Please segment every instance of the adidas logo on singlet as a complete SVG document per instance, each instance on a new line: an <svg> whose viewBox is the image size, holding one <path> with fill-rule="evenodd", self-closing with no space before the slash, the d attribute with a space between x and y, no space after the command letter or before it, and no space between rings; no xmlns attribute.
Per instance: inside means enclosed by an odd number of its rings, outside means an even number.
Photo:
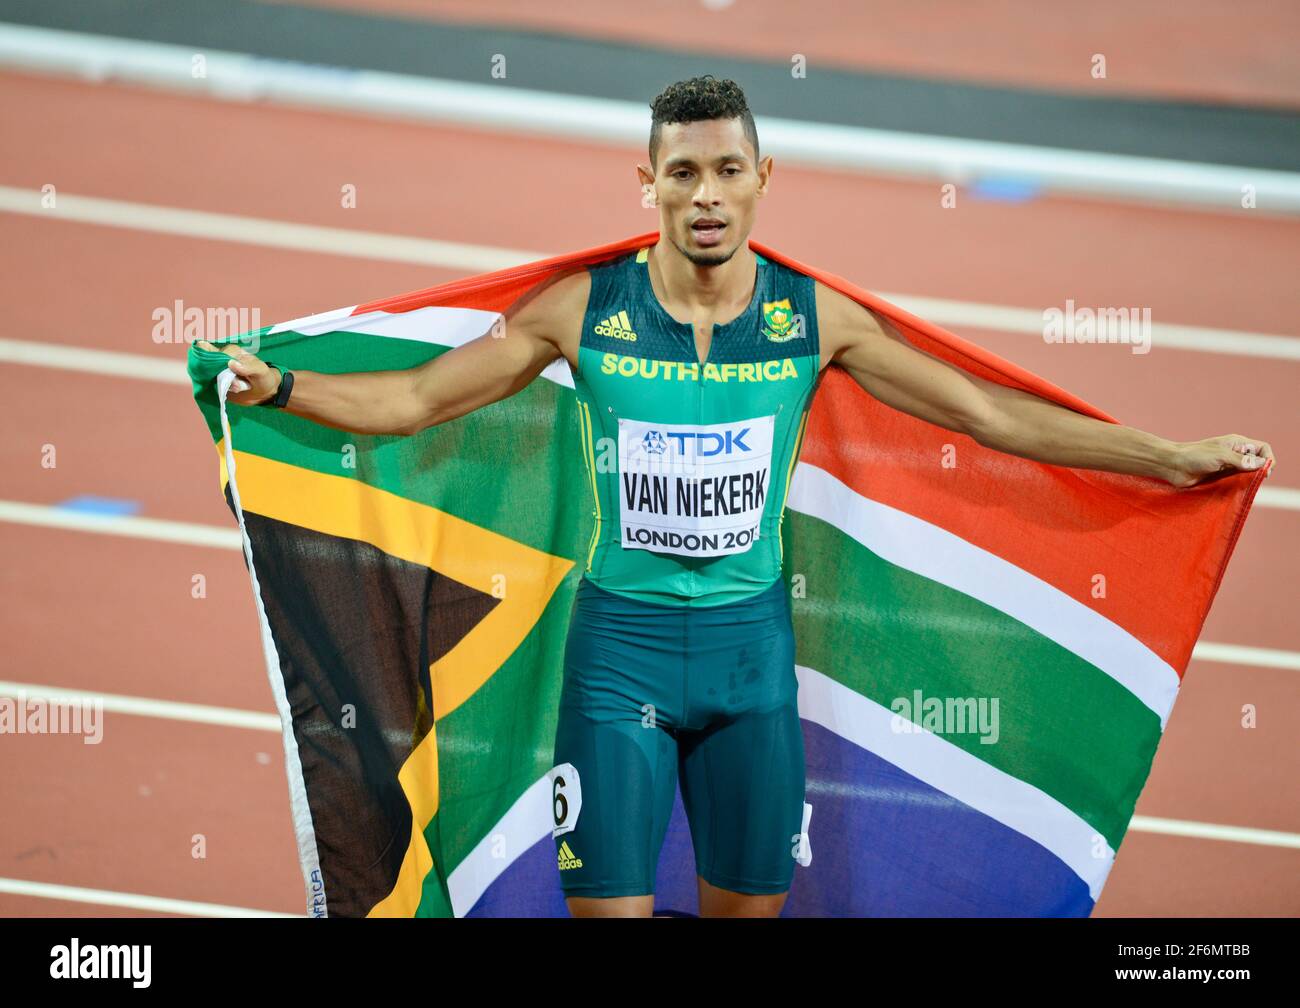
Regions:
<svg viewBox="0 0 1300 1008"><path fill-rule="evenodd" d="M562 841L558 853L558 864L559 870L581 868L583 864L582 860L574 856L566 841Z"/></svg>
<svg viewBox="0 0 1300 1008"><path fill-rule="evenodd" d="M632 329L631 323L626 311L622 310L594 326L594 332L599 335L630 341L636 341L637 335Z"/></svg>

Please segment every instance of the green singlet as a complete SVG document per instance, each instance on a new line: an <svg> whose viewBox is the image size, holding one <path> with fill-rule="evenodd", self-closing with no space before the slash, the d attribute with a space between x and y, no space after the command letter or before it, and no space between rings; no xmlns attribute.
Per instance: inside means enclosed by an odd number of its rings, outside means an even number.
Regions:
<svg viewBox="0 0 1300 1008"><path fill-rule="evenodd" d="M590 270L591 284L575 377L589 478L595 499L595 525L584 569L585 579L610 592L653 603L682 606L719 605L757 595L781 576L781 524L787 491L819 373L819 347L813 279L759 256L753 301L741 315L727 325L715 325L707 361L699 364L692 324L676 322L659 303L649 280L647 248Z"/></svg>

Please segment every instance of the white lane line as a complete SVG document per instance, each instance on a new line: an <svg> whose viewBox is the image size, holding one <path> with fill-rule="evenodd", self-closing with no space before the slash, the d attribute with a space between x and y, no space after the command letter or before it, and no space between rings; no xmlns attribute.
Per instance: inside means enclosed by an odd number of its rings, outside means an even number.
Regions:
<svg viewBox="0 0 1300 1008"><path fill-rule="evenodd" d="M12 501L0 501L0 521L45 527L130 537L157 541L235 550L243 548L239 530L201 524L139 517L103 515L46 505L38 505Z"/></svg>
<svg viewBox="0 0 1300 1008"><path fill-rule="evenodd" d="M470 273L493 271L551 258L551 253L425 239L374 232L359 231L61 193L55 209L43 209L39 191L0 186L0 212L27 214L58 222L87 223L203 239L232 241L261 246L440 267ZM882 291L879 296L911 313L948 328L969 328L1042 337L1045 325L1043 309L988 304ZM1300 360L1300 337L1167 323L1152 319L1150 330L1151 347L1283 360ZM1064 311L1064 306L1048 306Z"/></svg>
<svg viewBox="0 0 1300 1008"><path fill-rule="evenodd" d="M1257 491L1255 503L1264 507L1292 510L1300 510L1300 490L1283 487L1270 487L1266 486Z"/></svg>
<svg viewBox="0 0 1300 1008"><path fill-rule="evenodd" d="M884 298L911 313L941 326L971 328L997 332L1030 335L1042 340L1045 327L1044 310L957 301L901 294L881 294ZM1150 326L1150 347L1286 360L1300 360L1300 338L1161 322L1152 319ZM1066 306L1047 306L1064 312ZM1127 306L1136 311L1144 306ZM1075 348L1072 344L1065 352L1073 352ZM1089 306L1095 308L1111 306Z"/></svg>
<svg viewBox="0 0 1300 1008"><path fill-rule="evenodd" d="M0 66L99 82L110 79L229 101L260 101L461 125L472 128L554 137L588 144L643 149L648 128L646 109L641 103L434 79L412 75L314 65L203 48L206 75L194 77L192 47L14 25L0 26ZM1282 171L919 134L756 116L756 123L765 147L785 162L842 171L867 172L964 184L985 179L1013 179L1057 191L1170 205L1191 205L1235 214L1300 213L1300 174ZM1242 211L1243 190L1252 187L1258 209Z"/></svg>
<svg viewBox="0 0 1300 1008"><path fill-rule="evenodd" d="M51 221L71 221L212 240L221 240L308 252L324 252L354 257L441 267L474 273L498 270L542 259L532 252L366 231L294 223L261 218L59 193L55 209L42 208L39 191L0 186L0 210L43 217Z"/></svg>
<svg viewBox="0 0 1300 1008"><path fill-rule="evenodd" d="M105 712L255 730L281 732L281 724L278 715L254 711L65 688L32 683L0 681L0 696L20 699L61 702L81 705L100 704Z"/></svg>
<svg viewBox="0 0 1300 1008"><path fill-rule="evenodd" d="M1300 834L1286 832L1182 820L1169 819L1135 815L1130 824L1130 830L1203 839L1220 840L1259 845L1283 847L1300 849Z"/></svg>
<svg viewBox="0 0 1300 1008"><path fill-rule="evenodd" d="M9 878L0 878L0 893L21 896L59 900L199 917L238 918L293 918L306 916L264 910L98 889L79 887Z"/></svg>
<svg viewBox="0 0 1300 1008"><path fill-rule="evenodd" d="M57 369L183 385L191 385L183 358L184 348L177 348L177 361L147 355L0 338L0 362Z"/></svg>
<svg viewBox="0 0 1300 1008"><path fill-rule="evenodd" d="M1300 652L1200 641L1194 647L1192 658L1196 660L1229 664L1300 671Z"/></svg>

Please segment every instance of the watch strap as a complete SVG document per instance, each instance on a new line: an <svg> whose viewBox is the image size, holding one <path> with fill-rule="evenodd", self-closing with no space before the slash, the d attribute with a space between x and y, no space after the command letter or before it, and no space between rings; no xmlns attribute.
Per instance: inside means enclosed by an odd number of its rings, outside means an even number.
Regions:
<svg viewBox="0 0 1300 1008"><path fill-rule="evenodd" d="M267 366L275 368L281 375L279 387L275 396L263 404L278 409L285 409L293 389L294 379L294 373L269 361L263 361Z"/></svg>

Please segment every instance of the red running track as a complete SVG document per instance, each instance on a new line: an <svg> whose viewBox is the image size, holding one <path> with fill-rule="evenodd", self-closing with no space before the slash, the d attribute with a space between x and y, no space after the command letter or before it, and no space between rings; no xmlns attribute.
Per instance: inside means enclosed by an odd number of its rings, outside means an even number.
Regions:
<svg viewBox="0 0 1300 1008"><path fill-rule="evenodd" d="M26 187L329 226L556 252L653 229L632 170L640 152L197 99L9 75L0 77L0 132L9 140L0 185ZM934 186L779 167L754 237L879 290L1023 307L1054 304L1151 305L1156 320L1300 336L1293 276L1300 221L1162 210L1055 199L1013 205L960 198L957 210L940 210ZM7 771L0 779L0 876L286 912L303 908L278 736L275 732L108 714L103 744L85 747L76 737L0 736ZM8 680L266 712L272 711L246 575L238 552L0 523ZM150 313L179 299L192 306L257 306L268 323L452 279L451 271L90 225L0 212L1 338L108 349L181 362L184 347L152 342ZM214 453L186 386L9 364L0 369L2 499L50 505L80 493L137 500L144 516L231 528L218 488ZM1294 671L1193 661L1137 814L1300 833L1294 790L1300 688ZM1049 346L1030 337L967 330L954 328L1137 425L1181 440L1234 430L1270 438L1282 457L1276 486L1300 486L1300 421L1293 406L1300 362L1161 349L1142 357L1119 347ZM1296 849L1131 831L1096 914L1289 915L1300 910ZM1294 610L1298 512L1258 506L1246 526L1203 639L1300 653ZM98 905L0 895L0 914L118 913ZM358 208L339 207L340 186L357 186ZM1244 704L1258 710L1258 728L1240 727ZM44 444L59 452L55 470L39 465ZM191 857L195 834L207 838L207 858ZM206 598L191 597L194 575L205 576Z"/></svg>

